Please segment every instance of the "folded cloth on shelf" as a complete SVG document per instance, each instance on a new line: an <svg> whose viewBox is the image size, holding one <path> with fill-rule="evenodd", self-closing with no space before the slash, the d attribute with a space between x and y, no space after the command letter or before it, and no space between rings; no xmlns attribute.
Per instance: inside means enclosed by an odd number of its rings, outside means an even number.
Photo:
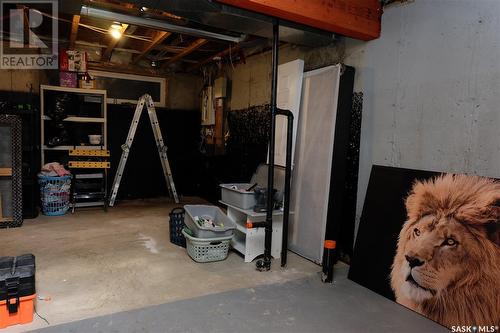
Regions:
<svg viewBox="0 0 500 333"><path fill-rule="evenodd" d="M44 165L41 170L40 174L46 176L61 176L70 175L70 172L64 168L64 166L57 162L52 162Z"/></svg>

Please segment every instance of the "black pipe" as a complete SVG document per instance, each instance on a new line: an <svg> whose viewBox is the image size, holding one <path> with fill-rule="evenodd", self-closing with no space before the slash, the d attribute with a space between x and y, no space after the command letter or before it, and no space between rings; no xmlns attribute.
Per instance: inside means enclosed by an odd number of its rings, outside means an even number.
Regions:
<svg viewBox="0 0 500 333"><path fill-rule="evenodd" d="M285 179L284 192L283 223L282 238L281 259L281 267L285 267L287 263L288 232L289 219L290 203L290 195L292 160L293 123L294 117L292 111L279 109L277 111L277 115L282 115L286 116L288 121L287 128L287 137L286 158Z"/></svg>
<svg viewBox="0 0 500 333"><path fill-rule="evenodd" d="M271 98L271 122L269 140L269 155L268 172L267 195L266 227L265 228L265 244L264 257L262 261L257 261L256 265L258 270L263 271L268 271L271 267L271 257L272 235L273 230L272 223L274 196L274 166L275 144L275 120L276 108L277 90L278 68L278 57L279 35L279 23L276 19L273 24L273 35L272 58L272 75Z"/></svg>

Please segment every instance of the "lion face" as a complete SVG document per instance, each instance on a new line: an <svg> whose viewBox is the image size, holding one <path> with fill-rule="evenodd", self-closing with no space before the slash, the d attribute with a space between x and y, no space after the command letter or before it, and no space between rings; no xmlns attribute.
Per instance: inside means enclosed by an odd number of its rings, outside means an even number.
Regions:
<svg viewBox="0 0 500 333"><path fill-rule="evenodd" d="M397 302L430 318L448 327L462 323L500 323L500 300L496 292L500 278L500 181L475 176L446 174L428 180L415 182L405 202L407 213L407 220L400 232L391 273L391 284Z"/></svg>
<svg viewBox="0 0 500 333"><path fill-rule="evenodd" d="M403 257L399 266L399 271L401 284L400 290L403 295L410 300L418 303L438 296L451 285L459 282L466 274L463 263L464 260L471 261L471 254L475 253L473 235L468 232L467 228L452 217L444 217L440 218L433 215L428 215L415 222L407 225L400 236L405 239L402 250Z"/></svg>

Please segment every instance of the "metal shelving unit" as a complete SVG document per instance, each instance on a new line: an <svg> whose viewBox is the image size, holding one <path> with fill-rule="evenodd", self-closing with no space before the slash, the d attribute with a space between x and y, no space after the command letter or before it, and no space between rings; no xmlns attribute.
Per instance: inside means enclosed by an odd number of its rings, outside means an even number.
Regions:
<svg viewBox="0 0 500 333"><path fill-rule="evenodd" d="M59 158L59 162L70 159L76 160L97 157L109 158L109 151L107 151L107 92L103 90L60 87L56 86L41 85L40 89L41 109L41 162L42 166L47 162L54 162ZM83 130L88 123L95 128L99 125L102 138L102 145L83 144L75 141L73 145L47 146L47 125L51 120L46 111L47 104L46 99L51 94L55 95L62 93L77 95L79 101L87 104L94 114L90 116L69 113L63 122ZM107 204L107 168L109 168L109 162L87 162L69 161L68 166L73 174L71 207L73 212L78 207L103 206L106 210ZM83 111L80 103L79 108L75 108L74 112ZM46 154L51 154L52 160L47 160ZM99 103L99 107L94 106ZM98 134L93 132L88 134Z"/></svg>
<svg viewBox="0 0 500 333"><path fill-rule="evenodd" d="M107 149L107 105L106 107L107 92L104 90L75 88L60 87L58 86L40 85L41 127L41 165L43 166L46 162L46 152L51 151L68 151L72 149L88 149L92 150L101 149ZM101 111L99 117L92 117L73 115L70 114L62 121L70 123L76 123L101 124L101 132L103 140L102 145L97 146L93 145L80 145L76 143L73 145L64 145L52 147L48 147L46 144L46 123L51 120L46 111L46 103L45 103L48 93L56 94L57 92L61 93L74 94L83 97L83 101L87 103L97 103L101 105ZM88 133L92 135L96 133ZM67 153L63 155L67 156Z"/></svg>
<svg viewBox="0 0 500 333"><path fill-rule="evenodd" d="M69 122L90 122L101 123L105 123L105 118L84 117L83 117L71 116L66 118L62 121ZM44 115L43 120L51 120L50 117Z"/></svg>

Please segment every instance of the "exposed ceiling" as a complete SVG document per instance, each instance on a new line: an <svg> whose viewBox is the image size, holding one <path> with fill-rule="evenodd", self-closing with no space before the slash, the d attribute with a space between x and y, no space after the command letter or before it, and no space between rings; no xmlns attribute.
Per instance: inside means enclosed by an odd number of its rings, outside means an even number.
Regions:
<svg viewBox="0 0 500 333"><path fill-rule="evenodd" d="M141 6L133 3L126 3L108 0L89 0L81 2L80 8L64 8L65 12L60 14L60 24L59 31L70 31L67 37L68 41L68 47L98 47L101 51L100 59L90 59L89 67L93 69L113 70L131 73L135 72L162 75L176 71L187 72L194 72L203 64L211 62L214 55L226 50L236 48L236 42L248 37L239 34L229 33L225 31L213 31L214 38L210 33L208 37L197 34L198 28L189 23L186 19L158 9ZM109 28L115 22L122 24L123 34L119 40L113 38L108 32ZM218 35L232 37L234 42L221 40ZM237 52L230 52L235 62L240 58ZM159 25L151 24L158 21ZM210 30L199 30L205 32Z"/></svg>
<svg viewBox="0 0 500 333"><path fill-rule="evenodd" d="M75 1L59 0L59 14L57 18L59 25L59 48L92 49L89 65L90 69L97 69L153 75L163 75L174 72L195 72L201 67L214 61L225 61L233 63L244 61L245 56L268 48L272 30L273 20L266 16L215 3L208 0L130 0L126 2L113 0L83 0ZM284 21L280 21L280 40L285 43L312 46L327 45L335 39L333 34ZM114 39L109 32L110 28L115 23L121 23L122 38ZM8 41L9 36L3 35L4 39ZM41 38L51 39L48 35Z"/></svg>

